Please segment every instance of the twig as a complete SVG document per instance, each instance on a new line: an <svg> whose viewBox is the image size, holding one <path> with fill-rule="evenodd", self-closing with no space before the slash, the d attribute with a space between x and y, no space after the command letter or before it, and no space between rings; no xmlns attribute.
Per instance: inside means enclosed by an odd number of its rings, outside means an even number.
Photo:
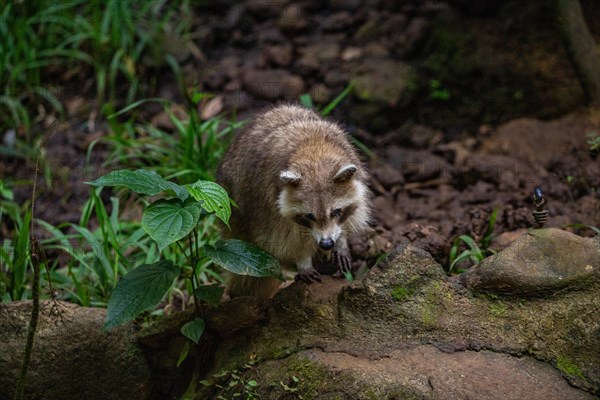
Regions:
<svg viewBox="0 0 600 400"><path fill-rule="evenodd" d="M42 249L39 243L33 234L33 221L35 202L35 198L39 168L39 155L36 161L36 165L32 193L30 237L30 249L31 261L34 274L32 285L32 311L28 329L28 333L24 353L14 397L15 400L22 400L23 398L28 367L31 357L31 352L33 347L39 314L39 292L40 270L40 262Z"/></svg>

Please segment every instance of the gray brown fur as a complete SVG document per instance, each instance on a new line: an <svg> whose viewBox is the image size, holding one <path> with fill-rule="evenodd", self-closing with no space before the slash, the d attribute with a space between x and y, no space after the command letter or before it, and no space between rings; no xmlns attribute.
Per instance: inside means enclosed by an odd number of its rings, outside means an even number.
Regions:
<svg viewBox="0 0 600 400"><path fill-rule="evenodd" d="M280 105L260 115L242 132L234 140L222 161L217 174L218 181L228 192L238 206L233 211L229 236L255 243L278 258L283 266L297 265L300 273L311 274L308 281L318 280L318 274L314 274L309 260L316 255L319 249L319 235L339 235L335 242L334 253L344 257L342 264L350 263L346 240L348 235L360 232L368 224L370 208L369 192L366 186L368 175L346 133L336 124L324 119L311 110L296 105ZM273 281L243 277L234 277L228 290L232 296L260 294L264 297L264 288L274 285ZM331 216L333 205L343 205L344 215ZM314 220L306 221L302 216L312 212Z"/></svg>

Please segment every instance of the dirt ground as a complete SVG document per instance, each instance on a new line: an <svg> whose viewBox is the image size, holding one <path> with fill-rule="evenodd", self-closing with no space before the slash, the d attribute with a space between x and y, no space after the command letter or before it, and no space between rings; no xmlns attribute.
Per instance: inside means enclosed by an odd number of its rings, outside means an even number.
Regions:
<svg viewBox="0 0 600 400"><path fill-rule="evenodd" d="M310 0L299 2L249 0L241 3L211 3L197 10L194 46L171 44L164 50L176 53L189 84L217 95L222 112L236 111L239 118L248 118L264 107L278 101L296 101L301 93L310 93L318 107L330 101L353 80L355 90L332 114L374 154L364 158L371 172L375 211L372 232L351 242L356 265L373 264L379 255L408 240L430 252L438 262L446 264L453 239L463 233L481 241L494 208L498 210L491 249L499 250L507 245L521 230L534 227L532 193L538 185L545 194L549 216L546 226L563 227L570 224L600 225L600 163L587 142L589 132L600 134L600 113L585 107L582 92L559 39L546 24L548 9L535 1L519 10L519 2L483 2L473 9L459 2L412 1L389 4L378 1L332 0L326 5ZM82 203L87 199L89 188L82 183L106 172L101 166L107 150L100 142L86 162L88 145L108 134L108 125L97 118L93 96L67 90L61 95L69 114L68 122L54 123L50 117L43 121L45 163L52 178L39 178L36 216L53 224L78 221ZM17 158L3 157L0 161L3 175L31 181L35 165ZM165 73L153 94L181 102L172 74ZM159 108L149 106L139 116L169 130ZM25 183L14 190L18 201L26 202L32 187ZM592 229L568 228L585 236L593 235ZM87 78L82 78L75 87L93 87ZM5 225L1 236L10 234Z"/></svg>

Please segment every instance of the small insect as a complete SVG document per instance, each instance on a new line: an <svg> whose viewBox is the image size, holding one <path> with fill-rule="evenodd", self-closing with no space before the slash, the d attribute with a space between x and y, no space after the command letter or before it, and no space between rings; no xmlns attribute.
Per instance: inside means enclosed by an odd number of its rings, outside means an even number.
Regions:
<svg viewBox="0 0 600 400"><path fill-rule="evenodd" d="M535 221L539 228L542 228L547 220L549 215L549 210L545 209L546 201L543 193L540 187L535 187L533 194L533 202L535 209L532 213Z"/></svg>

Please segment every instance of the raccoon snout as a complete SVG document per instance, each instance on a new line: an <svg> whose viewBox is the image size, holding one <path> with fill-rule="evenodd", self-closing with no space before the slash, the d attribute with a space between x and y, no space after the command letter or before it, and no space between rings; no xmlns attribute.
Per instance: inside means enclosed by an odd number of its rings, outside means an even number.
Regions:
<svg viewBox="0 0 600 400"><path fill-rule="evenodd" d="M331 238L324 238L319 241L319 247L323 249L324 250L331 250L334 246L335 243L334 242Z"/></svg>

